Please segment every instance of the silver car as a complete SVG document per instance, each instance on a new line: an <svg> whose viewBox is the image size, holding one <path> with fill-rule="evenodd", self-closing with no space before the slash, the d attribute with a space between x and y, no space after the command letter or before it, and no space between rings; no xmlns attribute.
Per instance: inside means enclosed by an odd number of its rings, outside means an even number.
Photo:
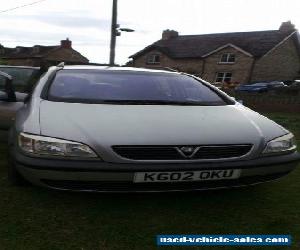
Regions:
<svg viewBox="0 0 300 250"><path fill-rule="evenodd" d="M173 72L120 67L78 66L61 66L51 67L46 74L42 76L32 94L17 114L15 123L11 129L9 142L11 159L9 170L9 178L13 184L23 184L28 181L40 186L61 190L96 191L100 192L145 191L176 191L210 189L248 185L276 179L289 173L296 167L300 157L297 152L293 134L276 123L240 104L224 93L203 80L187 74ZM2 95L6 101L11 101L8 96Z"/></svg>

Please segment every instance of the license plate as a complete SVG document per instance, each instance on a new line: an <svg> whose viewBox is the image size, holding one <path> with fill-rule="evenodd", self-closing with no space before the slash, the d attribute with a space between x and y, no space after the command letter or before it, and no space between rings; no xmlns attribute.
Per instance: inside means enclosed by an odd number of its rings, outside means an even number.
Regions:
<svg viewBox="0 0 300 250"><path fill-rule="evenodd" d="M227 170L213 170L191 171L187 171L165 172L139 172L135 173L134 178L134 183L147 182L180 182L201 181L220 180L231 179L235 179L239 178L241 171L240 169L231 169Z"/></svg>

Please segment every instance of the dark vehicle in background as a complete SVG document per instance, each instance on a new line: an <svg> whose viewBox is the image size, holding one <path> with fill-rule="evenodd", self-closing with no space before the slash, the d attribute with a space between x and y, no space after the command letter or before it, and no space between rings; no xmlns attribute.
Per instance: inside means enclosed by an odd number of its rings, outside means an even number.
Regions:
<svg viewBox="0 0 300 250"><path fill-rule="evenodd" d="M266 92L268 91L268 87L266 83L256 83L254 84L243 84L239 86L234 90L237 92L246 92L259 93Z"/></svg>
<svg viewBox="0 0 300 250"><path fill-rule="evenodd" d="M8 130L12 123L13 123L16 112L22 107L27 96L31 93L33 88L40 77L41 73L40 68L36 67L16 66L12 66L0 65L0 130ZM12 88L12 93L9 97L7 94L7 89L8 87ZM13 86L7 86L12 85Z"/></svg>
<svg viewBox="0 0 300 250"><path fill-rule="evenodd" d="M273 81L268 83L267 82L267 86L270 88L274 88L272 89L277 88L284 88L288 86L284 83L280 81Z"/></svg>
<svg viewBox="0 0 300 250"><path fill-rule="evenodd" d="M287 87L283 82L275 81L271 82L265 83L264 82L251 84L243 84L241 85L236 88L235 89L236 92L246 92L259 93L268 92L268 91Z"/></svg>
<svg viewBox="0 0 300 250"><path fill-rule="evenodd" d="M292 88L296 87L294 88L300 88L300 80L296 80L288 87L294 87Z"/></svg>

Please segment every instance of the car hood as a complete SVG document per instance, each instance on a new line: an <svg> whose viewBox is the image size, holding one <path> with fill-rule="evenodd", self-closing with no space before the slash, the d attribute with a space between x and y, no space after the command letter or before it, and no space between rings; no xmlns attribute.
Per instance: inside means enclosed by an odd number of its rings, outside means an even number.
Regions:
<svg viewBox="0 0 300 250"><path fill-rule="evenodd" d="M97 104L83 104L42 101L40 105L40 127L42 135L65 139L84 143L91 146L95 150L108 157L108 152L113 145L193 145L226 144L253 144L256 149L263 147L266 141L287 133L284 129L272 121L245 107L239 104L235 105L219 106L186 106L164 105L119 105Z"/></svg>

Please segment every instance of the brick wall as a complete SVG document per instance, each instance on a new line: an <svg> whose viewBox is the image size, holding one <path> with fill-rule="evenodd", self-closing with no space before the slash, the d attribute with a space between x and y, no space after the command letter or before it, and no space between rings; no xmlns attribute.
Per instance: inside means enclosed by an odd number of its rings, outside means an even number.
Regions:
<svg viewBox="0 0 300 250"><path fill-rule="evenodd" d="M296 48L295 43L292 37L287 40L275 49L268 54L261 58L256 61L253 72L251 81L255 82L256 81L266 81L279 80L283 81L288 80L292 80L300 76L300 59L299 54Z"/></svg>
<svg viewBox="0 0 300 250"><path fill-rule="evenodd" d="M215 82L216 74L218 72L232 72L232 82L244 83L248 82L250 75L252 64L254 59L251 57L231 47L227 47L205 58L204 71L201 77L206 80L210 82ZM232 64L225 64L219 63L221 56L225 53L231 53L235 54L236 62Z"/></svg>
<svg viewBox="0 0 300 250"><path fill-rule="evenodd" d="M294 35L287 39L266 55L258 59L254 63L254 58L232 47L227 47L211 55L204 59L199 58L197 59L173 59L158 50L152 50L138 57L133 60L133 66L139 67L154 68L169 67L177 69L184 72L195 74L210 82L215 82L216 72L232 72L233 75L232 82L245 83L250 82L279 80L284 81L293 80L300 77L300 56L296 46L295 35ZM236 63L231 65L229 64L219 64L220 56L224 53L234 53L236 56ZM147 56L153 53L156 53L160 55L161 63L155 65L146 63Z"/></svg>
<svg viewBox="0 0 300 250"><path fill-rule="evenodd" d="M232 72L233 75L232 82L244 83L249 81L250 74L253 61L253 57L251 57L231 47L227 47L222 50L215 53L211 55L204 59L173 59L169 57L160 51L154 50L148 52L137 58L133 62L133 66L136 67L156 68L169 67L185 72L197 75L210 82L215 82L216 72ZM221 55L225 53L234 53L236 56L236 63L232 64L225 64L219 63ZM160 64L147 64L147 57L152 54L156 54L160 55Z"/></svg>
<svg viewBox="0 0 300 250"><path fill-rule="evenodd" d="M60 62L62 61L72 63L88 63L89 61L79 53L76 51L72 49L62 48L60 48L48 54L46 58L27 58L21 59L23 58L17 58L5 59L6 64L10 65L19 66L41 66L41 62L43 61L56 62Z"/></svg>
<svg viewBox="0 0 300 250"><path fill-rule="evenodd" d="M81 54L76 51L72 49L66 48L60 48L50 53L49 54L45 59L51 61L58 61L73 62L88 63L88 60L81 55Z"/></svg>
<svg viewBox="0 0 300 250"><path fill-rule="evenodd" d="M41 60L37 58L35 59L31 58L19 59L15 58L17 59L5 59L5 61L7 65L20 66L39 66Z"/></svg>

